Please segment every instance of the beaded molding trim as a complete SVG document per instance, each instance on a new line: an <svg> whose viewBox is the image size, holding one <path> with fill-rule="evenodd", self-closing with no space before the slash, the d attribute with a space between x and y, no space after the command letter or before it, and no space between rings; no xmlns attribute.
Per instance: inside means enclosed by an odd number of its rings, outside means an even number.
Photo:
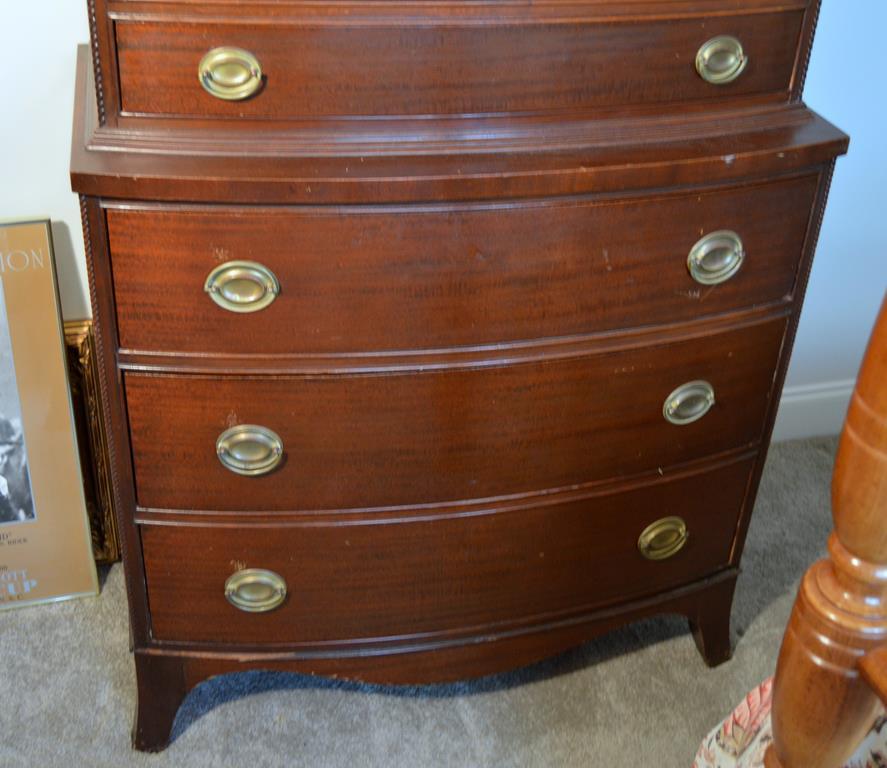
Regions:
<svg viewBox="0 0 887 768"><path fill-rule="evenodd" d="M801 64L798 74L798 79L794 98L798 101L802 100L810 60L821 9L821 0L815 0L815 5L808 13L812 14L810 25L809 38L807 44L803 62Z"/></svg>
<svg viewBox="0 0 887 768"><path fill-rule="evenodd" d="M104 98L103 77L101 66L99 47L99 41L97 25L97 21L96 0L88 0L88 6L90 37L98 111L99 125L105 125L106 121L106 111Z"/></svg>

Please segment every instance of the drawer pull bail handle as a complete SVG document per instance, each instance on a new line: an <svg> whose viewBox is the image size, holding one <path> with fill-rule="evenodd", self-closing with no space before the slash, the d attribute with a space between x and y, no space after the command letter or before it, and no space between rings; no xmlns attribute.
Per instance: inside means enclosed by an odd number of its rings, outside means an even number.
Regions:
<svg viewBox="0 0 887 768"><path fill-rule="evenodd" d="M706 285L720 284L728 280L738 272L745 258L744 246L739 235L732 231L723 230L710 233L699 240L689 252L687 263L690 274L696 282Z"/></svg>
<svg viewBox="0 0 887 768"><path fill-rule="evenodd" d="M703 44L697 53L695 65L698 73L706 82L717 85L724 85L735 81L745 69L748 63L748 59L739 40L735 37L727 35L712 38Z"/></svg>
<svg viewBox="0 0 887 768"><path fill-rule="evenodd" d="M286 598L287 590L285 580L278 574L272 571L263 569L243 569L233 574L226 580L224 590L226 599L235 607L246 612L257 613L270 611L282 605Z"/></svg>
<svg viewBox="0 0 887 768"><path fill-rule="evenodd" d="M684 547L688 540L689 534L685 521L679 517L674 516L660 519L645 528L638 540L638 548L643 557L650 560L663 560L674 556Z"/></svg>
<svg viewBox="0 0 887 768"><path fill-rule="evenodd" d="M279 281L272 271L260 263L248 261L229 261L213 269L207 277L203 289L217 305L231 312L240 313L248 313L260 311L270 305L280 293Z"/></svg>
<svg viewBox="0 0 887 768"><path fill-rule="evenodd" d="M219 460L226 469L237 474L247 476L257 476L269 473L279 464L283 456L283 444L281 438L273 431L263 426L244 424L231 427L220 434L216 443L216 449Z"/></svg>
<svg viewBox="0 0 887 768"><path fill-rule="evenodd" d="M199 63L198 72L199 80L204 89L216 98L231 101L245 100L253 95L262 87L262 69L256 57L248 51L234 47L225 46L212 49L205 54Z"/></svg>
<svg viewBox="0 0 887 768"><path fill-rule="evenodd" d="M702 418L711 408L715 402L714 389L708 381L698 380L685 383L675 389L666 399L663 406L663 414L666 420L675 425L683 425L692 423Z"/></svg>

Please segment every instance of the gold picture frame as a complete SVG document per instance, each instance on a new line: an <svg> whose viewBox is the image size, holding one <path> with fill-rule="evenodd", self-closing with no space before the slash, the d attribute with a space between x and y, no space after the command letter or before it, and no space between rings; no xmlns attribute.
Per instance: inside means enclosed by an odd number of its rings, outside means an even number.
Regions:
<svg viewBox="0 0 887 768"><path fill-rule="evenodd" d="M33 221L0 222L0 610L98 593L98 581L90 536L74 422L49 219Z"/></svg>
<svg viewBox="0 0 887 768"><path fill-rule="evenodd" d="M64 332L75 427L77 437L87 513L89 519L94 559L100 564L109 564L120 560L120 547L112 491L109 447L99 389L98 368L93 321L87 319L64 321Z"/></svg>

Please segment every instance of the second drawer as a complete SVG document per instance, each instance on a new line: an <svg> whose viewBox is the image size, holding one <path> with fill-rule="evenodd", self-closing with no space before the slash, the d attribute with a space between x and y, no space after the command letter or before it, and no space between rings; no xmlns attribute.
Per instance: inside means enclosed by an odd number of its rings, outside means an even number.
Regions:
<svg viewBox="0 0 887 768"><path fill-rule="evenodd" d="M780 300L792 293L817 184L816 175L731 189L618 201L583 199L439 206L307 209L294 208L110 207L107 212L120 342L127 350L256 354L341 352L449 347L578 334L680 321ZM246 300L242 305L219 306L204 289L208 278L221 265L245 261L260 264L276 277L280 293L273 298L259 276L236 271L216 276L218 290ZM725 278L721 283L701 282L689 274L688 255L700 239L726 229L741 240L742 263L730 274L732 252L729 239L716 240L699 256L713 275L697 274L700 280Z"/></svg>
<svg viewBox="0 0 887 768"><path fill-rule="evenodd" d="M194 376L128 373L125 380L138 504L148 508L229 510L335 509L418 504L489 497L555 488L653 470L759 441L786 324L780 319L658 346L476 369L280 377ZM667 421L662 408L674 389L693 380L709 383L716 402L702 418L680 426ZM698 390L689 390L678 414L691 415L706 406Z"/></svg>

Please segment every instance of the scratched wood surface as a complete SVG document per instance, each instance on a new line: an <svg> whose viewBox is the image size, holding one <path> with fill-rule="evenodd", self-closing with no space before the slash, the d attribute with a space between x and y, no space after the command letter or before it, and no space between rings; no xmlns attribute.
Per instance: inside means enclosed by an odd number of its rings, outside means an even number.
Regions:
<svg viewBox="0 0 887 768"><path fill-rule="evenodd" d="M162 749L182 697L202 678L237 669L274 668L392 683L458 679L527 664L637 618L667 611L686 615L703 658L712 666L730 657L730 608L745 537L793 341L835 157L847 149L847 137L800 102L819 5L815 0L594 0L482 3L165 0L89 0L94 56L80 53L71 172L82 199L90 280L126 571L138 687L135 746ZM232 258L264 262L281 279L281 296L263 312L236 318L208 301L202 283L213 265ZM249 101L223 104L201 90L196 63L211 45L253 48L266 70L262 91ZM219 432L237 421L264 424L282 435L286 460L267 477L237 477L220 466L214 447ZM241 614L224 600L222 584L240 564L277 569L293 589L285 606L264 616ZM745 243L746 263L730 281L713 289L696 285L687 273L687 252L703 233L734 229ZM706 84L693 69L697 49L715 34L736 34L750 56L744 75L727 87ZM667 513L684 517L691 533L683 552L657 564L641 558L636 541L642 527ZM697 378L713 383L717 403L704 419L683 428L665 422L662 401L679 384Z"/></svg>
<svg viewBox="0 0 887 768"><path fill-rule="evenodd" d="M819 180L815 174L796 178L712 191L703 188L679 194L614 201L594 198L464 205L312 208L156 206L111 206L107 211L121 347L139 351L269 354L441 348L611 331L643 324L674 323L789 299L794 291L798 264ZM280 280L281 294L267 309L249 315L220 309L203 291L206 277L218 264L232 260L259 261ZM687 268L687 254L702 235L724 229L740 234L747 257L736 277L716 287L695 283Z"/></svg>

